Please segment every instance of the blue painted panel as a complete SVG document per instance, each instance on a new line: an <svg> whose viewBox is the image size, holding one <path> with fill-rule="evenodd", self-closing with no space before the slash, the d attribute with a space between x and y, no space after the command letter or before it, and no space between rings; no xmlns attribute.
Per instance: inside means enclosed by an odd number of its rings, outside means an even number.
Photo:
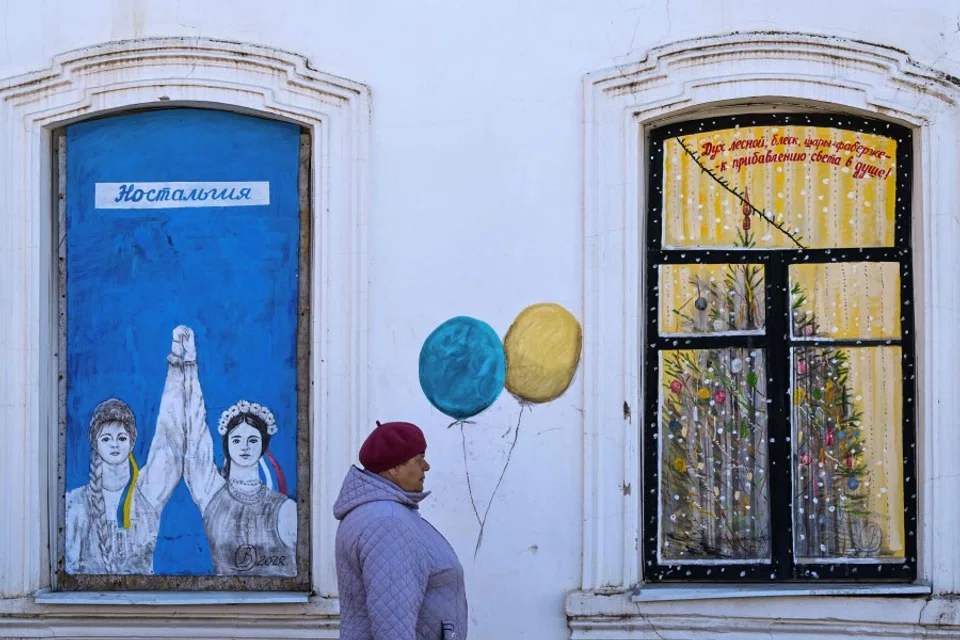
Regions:
<svg viewBox="0 0 960 640"><path fill-rule="evenodd" d="M299 128L294 125L212 110L176 109L117 116L73 125L67 129L67 364L66 491L89 484L91 449L87 431L96 406L111 397L127 402L136 418L137 434L132 454L138 467L145 466L156 426L174 327L187 324L195 333L200 379L217 468L222 465L224 452L217 425L221 412L241 399L261 403L273 411L278 429L268 445L285 477L288 497L296 499L296 341L299 210L297 185ZM96 208L96 183L221 182L265 182L269 182L269 204L249 206L197 206L121 209ZM182 480L162 511L153 562L156 575L210 574L215 571L201 513Z"/></svg>

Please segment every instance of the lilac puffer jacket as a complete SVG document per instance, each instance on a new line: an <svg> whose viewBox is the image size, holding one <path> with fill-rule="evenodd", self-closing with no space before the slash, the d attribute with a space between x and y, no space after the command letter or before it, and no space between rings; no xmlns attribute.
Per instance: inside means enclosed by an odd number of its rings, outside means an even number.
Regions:
<svg viewBox="0 0 960 640"><path fill-rule="evenodd" d="M434 527L420 516L417 505L429 494L406 492L386 479L353 466L348 473L334 507L334 515L340 521L336 536L336 563L340 601L341 621L340 640L467 640L467 606L463 570L452 547Z"/></svg>

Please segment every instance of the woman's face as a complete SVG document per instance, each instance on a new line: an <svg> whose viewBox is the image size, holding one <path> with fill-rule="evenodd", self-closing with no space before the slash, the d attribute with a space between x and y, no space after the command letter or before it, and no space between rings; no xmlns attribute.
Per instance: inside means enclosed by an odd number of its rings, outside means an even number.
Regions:
<svg viewBox="0 0 960 640"><path fill-rule="evenodd" d="M388 477L391 480L405 491L410 492L421 492L424 490L425 474L431 468L425 458L425 452L387 471Z"/></svg>
<svg viewBox="0 0 960 640"><path fill-rule="evenodd" d="M257 464L262 454L262 439L259 431L246 423L241 423L231 431L228 437L228 454L233 464L243 467L248 467Z"/></svg>
<svg viewBox="0 0 960 640"><path fill-rule="evenodd" d="M101 429L97 437L97 450L104 463L112 465L125 464L133 445L132 439L121 423L106 423Z"/></svg>

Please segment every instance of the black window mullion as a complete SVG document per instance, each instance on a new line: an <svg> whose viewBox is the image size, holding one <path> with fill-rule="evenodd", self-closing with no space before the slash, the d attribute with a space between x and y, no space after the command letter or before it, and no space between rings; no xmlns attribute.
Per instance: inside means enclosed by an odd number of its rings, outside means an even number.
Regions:
<svg viewBox="0 0 960 640"><path fill-rule="evenodd" d="M658 346L661 342L659 335L659 265L649 259L646 266L646 284L647 298L646 349L642 357L645 370L643 395L646 420L641 429L643 452L642 464L644 485L641 533L643 537L641 572L647 580L654 579L658 565L658 549L661 524L659 520L661 489L659 461L659 427L661 422L659 402L660 370L660 355ZM655 234L658 226L659 215L650 215L648 222L651 235ZM651 178L656 174L651 169Z"/></svg>
<svg viewBox="0 0 960 640"><path fill-rule="evenodd" d="M774 572L781 579L790 577L793 571L792 540L792 495L790 423L789 405L787 396L790 382L790 346L788 336L790 330L788 268L786 262L776 253L767 264L766 287L767 359L768 421L768 481L770 485L771 548Z"/></svg>
<svg viewBox="0 0 960 640"><path fill-rule="evenodd" d="M703 249L696 249L676 249L649 251L648 255L649 259L655 262L667 264L767 264L771 250Z"/></svg>
<svg viewBox="0 0 960 640"><path fill-rule="evenodd" d="M916 575L916 569L918 548L917 531L917 500L916 401L917 393L915 345L915 318L912 303L913 282L912 275L913 266L910 252L906 252L901 265L901 301L902 371L902 392L903 396L902 409L903 485L905 549L905 573L911 576ZM909 216L903 216L906 228L909 234ZM906 185L905 193L910 194L909 180L905 180ZM903 159L898 153L898 163Z"/></svg>
<svg viewBox="0 0 960 640"><path fill-rule="evenodd" d="M887 262L900 262L908 252L904 249L892 247L864 248L810 249L799 251L777 249L755 250L721 249L672 249L648 251L648 258L656 263L671 264L766 264L772 255L777 255L791 264L816 263Z"/></svg>
<svg viewBox="0 0 960 640"><path fill-rule="evenodd" d="M655 334L655 340L651 340L657 347L665 350L672 349L697 349L754 348L763 348L765 337L765 333L757 333L753 334L731 335L716 335L704 334L696 336L684 335L668 335Z"/></svg>
<svg viewBox="0 0 960 640"><path fill-rule="evenodd" d="M645 373L644 380L643 401L645 420L641 432L643 449L642 472L644 491L641 531L642 539L641 550L641 572L646 580L662 580L657 576L660 527L660 503L661 495L658 440L660 424L659 390L660 382L659 328L660 284L658 256L662 245L663 221L663 143L651 145L651 154L648 167L649 191L648 210L647 214L645 287L647 295L644 312L647 319L645 349L641 357Z"/></svg>
<svg viewBox="0 0 960 640"><path fill-rule="evenodd" d="M802 251L773 250L791 264L816 263L899 262L904 254L904 250L896 247L867 247L859 248L806 249Z"/></svg>
<svg viewBox="0 0 960 640"><path fill-rule="evenodd" d="M864 347L899 346L903 345L904 341L898 338L860 339L807 339L799 340L792 337L790 339L792 348L829 348L836 349Z"/></svg>

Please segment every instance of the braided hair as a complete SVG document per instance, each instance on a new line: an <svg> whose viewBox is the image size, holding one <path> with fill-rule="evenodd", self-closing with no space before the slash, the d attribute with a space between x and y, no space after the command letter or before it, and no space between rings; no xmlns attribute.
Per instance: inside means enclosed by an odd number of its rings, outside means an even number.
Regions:
<svg viewBox="0 0 960 640"><path fill-rule="evenodd" d="M88 510L96 527L99 550L103 559L104 566L108 573L115 573L113 558L113 548L103 492L103 461L97 449L97 442L101 429L108 424L120 424L134 442L136 438L136 423L134 414L128 405L119 399L111 398L99 404L95 409L91 418L88 433L88 439L91 447L90 456L89 482L86 495Z"/></svg>

